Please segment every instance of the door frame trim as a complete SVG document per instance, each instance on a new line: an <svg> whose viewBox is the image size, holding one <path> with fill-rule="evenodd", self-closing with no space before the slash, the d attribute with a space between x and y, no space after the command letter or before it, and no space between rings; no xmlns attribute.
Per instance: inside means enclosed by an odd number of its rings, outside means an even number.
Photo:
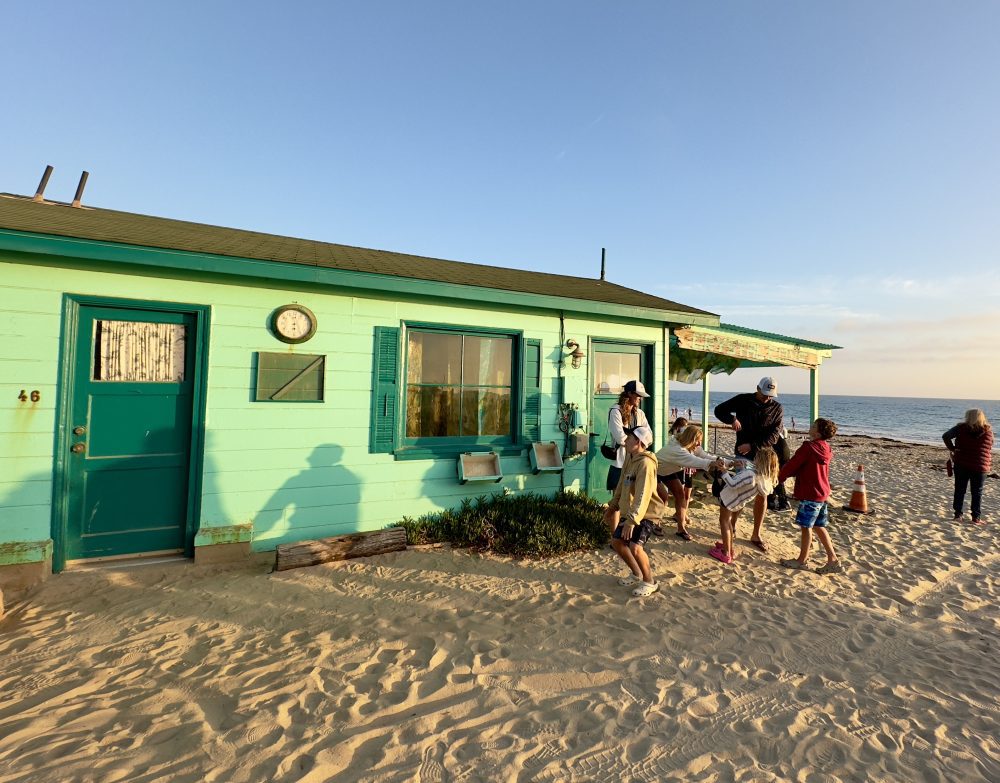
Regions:
<svg viewBox="0 0 1000 783"><path fill-rule="evenodd" d="M195 317L197 336L194 361L195 376L192 392L192 419L191 423L187 510L184 535L184 554L189 557L193 556L194 540L200 518L201 492L204 458L210 316L211 306L152 300L125 299L95 295L63 294L55 420L51 530L53 545L52 570L56 574L66 567L66 541L68 530L70 472L68 462L71 428L70 418L73 406L79 318L81 307L90 306L190 314Z"/></svg>
<svg viewBox="0 0 1000 783"><path fill-rule="evenodd" d="M642 373L646 375L649 384L655 390L649 394L652 401L653 415L646 414L650 421L655 421L655 407L657 402L655 392L656 361L655 350L657 344L655 340L641 340L617 338L608 338L592 335L588 339L588 356L593 357L601 345L625 345L639 347ZM595 371L595 363L590 360L588 370L588 420L593 423L593 407ZM585 476L585 495L590 487L590 472L593 465L588 458ZM588 426L588 431L593 431L593 426ZM654 435L656 430L654 426Z"/></svg>

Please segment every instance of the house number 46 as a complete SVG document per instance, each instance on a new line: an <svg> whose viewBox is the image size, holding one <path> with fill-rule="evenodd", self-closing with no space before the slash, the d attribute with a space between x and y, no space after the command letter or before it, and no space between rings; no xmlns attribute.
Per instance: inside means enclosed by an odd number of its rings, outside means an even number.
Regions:
<svg viewBox="0 0 1000 783"><path fill-rule="evenodd" d="M38 402L40 399L40 392L37 390L33 390L29 393L22 389L18 396L18 400L23 402L29 400L33 402Z"/></svg>

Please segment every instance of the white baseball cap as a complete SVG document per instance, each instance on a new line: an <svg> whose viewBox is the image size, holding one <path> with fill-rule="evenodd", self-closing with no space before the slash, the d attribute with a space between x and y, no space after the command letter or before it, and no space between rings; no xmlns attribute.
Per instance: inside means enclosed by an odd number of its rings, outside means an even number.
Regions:
<svg viewBox="0 0 1000 783"><path fill-rule="evenodd" d="M653 434L651 430L648 426L641 425L634 428L624 428L625 433L636 437L643 445L643 446L648 448L653 443Z"/></svg>
<svg viewBox="0 0 1000 783"><path fill-rule="evenodd" d="M646 391L643 384L639 380L634 380L626 383L622 389L627 393L633 393L642 398L647 398L651 396Z"/></svg>
<svg viewBox="0 0 1000 783"><path fill-rule="evenodd" d="M765 377L760 380L757 388L760 393L768 397L776 397L778 394L776 382L772 377Z"/></svg>

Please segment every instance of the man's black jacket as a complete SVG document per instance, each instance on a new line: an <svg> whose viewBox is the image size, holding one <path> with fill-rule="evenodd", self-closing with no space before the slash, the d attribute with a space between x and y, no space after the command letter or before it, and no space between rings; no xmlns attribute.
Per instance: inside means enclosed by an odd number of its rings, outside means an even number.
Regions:
<svg viewBox="0 0 1000 783"><path fill-rule="evenodd" d="M755 393L744 393L736 396L718 405L714 412L716 418L727 424L732 424L734 414L740 420L741 430L736 433L736 447L746 443L751 446L749 457L753 458L759 448L766 446L774 447L781 435L783 416L783 406L775 400L763 403L758 400Z"/></svg>

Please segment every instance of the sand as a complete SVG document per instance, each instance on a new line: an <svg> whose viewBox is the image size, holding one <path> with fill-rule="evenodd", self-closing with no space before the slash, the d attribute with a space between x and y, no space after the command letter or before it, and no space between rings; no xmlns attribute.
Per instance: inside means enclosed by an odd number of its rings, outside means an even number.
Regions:
<svg viewBox="0 0 1000 783"><path fill-rule="evenodd" d="M787 571L777 560L796 555L799 535L791 514L768 515L769 555L746 546L750 523L741 522L738 563L725 567L705 554L718 529L715 508L695 509L690 544L669 534L649 547L662 590L650 599L634 599L615 582L623 570L610 551L584 553L542 562L520 562L441 547L272 574L266 565L206 569L188 563L66 571L14 606L0 625L0 781L519 781L1000 781L999 565L992 523L984 528L952 521L943 449L859 438L837 438L834 507L848 501L856 461L864 462L871 516L833 513L832 536L850 571L838 577ZM989 479L986 490L986 518L999 519L1000 482Z"/></svg>

